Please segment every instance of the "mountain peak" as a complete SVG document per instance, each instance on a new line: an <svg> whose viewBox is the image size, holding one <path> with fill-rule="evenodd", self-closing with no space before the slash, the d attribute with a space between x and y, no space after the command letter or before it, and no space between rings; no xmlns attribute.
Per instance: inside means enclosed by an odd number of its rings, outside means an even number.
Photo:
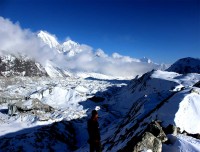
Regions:
<svg viewBox="0 0 200 152"><path fill-rule="evenodd" d="M198 58L186 57L188 58L184 58L180 59L170 66L166 71L175 72L182 74L193 73L200 73L200 59Z"/></svg>
<svg viewBox="0 0 200 152"><path fill-rule="evenodd" d="M41 40L51 48L56 48L59 44L56 37L53 35L45 31L41 31L43 30L39 31L37 35L38 35L39 38L41 38Z"/></svg>
<svg viewBox="0 0 200 152"><path fill-rule="evenodd" d="M143 58L139 60L142 62L149 63L153 63L149 58L143 57Z"/></svg>
<svg viewBox="0 0 200 152"><path fill-rule="evenodd" d="M66 41L62 44L63 52L67 52L77 47L78 46L80 45L76 42L74 41L73 41L70 39Z"/></svg>

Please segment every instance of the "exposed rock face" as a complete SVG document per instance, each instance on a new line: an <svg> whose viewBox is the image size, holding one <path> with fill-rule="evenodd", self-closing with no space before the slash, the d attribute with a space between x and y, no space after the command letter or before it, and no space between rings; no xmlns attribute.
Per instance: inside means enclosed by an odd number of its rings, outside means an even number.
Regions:
<svg viewBox="0 0 200 152"><path fill-rule="evenodd" d="M152 122L148 127L147 131L148 131L153 134L153 135L159 139L163 142L167 141L168 140L166 135L159 123L156 121Z"/></svg>
<svg viewBox="0 0 200 152"><path fill-rule="evenodd" d="M44 69L40 64L35 62L34 60L24 57L21 56L17 57L13 55L3 55L5 56L0 56L0 76L4 76L8 77L13 76L31 76L29 77L38 76L48 76L47 72Z"/></svg>
<svg viewBox="0 0 200 152"><path fill-rule="evenodd" d="M166 134L171 134L175 136L179 133L180 128L177 128L176 126L169 124L171 125L169 125L164 129Z"/></svg>
<svg viewBox="0 0 200 152"><path fill-rule="evenodd" d="M151 150L153 152L161 152L162 150L162 143L160 139L156 138L153 134L149 132L145 132L143 136L142 137L141 141L137 143L135 147L134 148L133 152L137 152Z"/></svg>

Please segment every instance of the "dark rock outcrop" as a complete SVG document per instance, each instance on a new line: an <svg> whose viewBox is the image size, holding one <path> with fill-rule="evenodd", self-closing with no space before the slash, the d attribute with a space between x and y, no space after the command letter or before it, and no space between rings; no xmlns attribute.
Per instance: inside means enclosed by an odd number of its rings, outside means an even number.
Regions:
<svg viewBox="0 0 200 152"><path fill-rule="evenodd" d="M38 63L32 59L20 56L8 55L3 55L5 56L0 56L0 76L10 77L13 76L27 76L31 77L38 76L48 76L48 75L44 68Z"/></svg>
<svg viewBox="0 0 200 152"><path fill-rule="evenodd" d="M169 125L165 128L164 129L165 133L167 134L171 134L175 136L179 133L180 133L180 128L179 128L175 126L170 124L171 125Z"/></svg>
<svg viewBox="0 0 200 152"><path fill-rule="evenodd" d="M138 142L135 146L133 152L138 152L143 151L152 150L152 152L161 152L162 150L162 143L160 139L156 138L153 134L149 132L145 132L143 136L142 137L141 141Z"/></svg>
<svg viewBox="0 0 200 152"><path fill-rule="evenodd" d="M163 142L167 141L168 140L166 135L159 123L156 121L155 121L150 124L149 125L147 129L148 132L152 133L152 134Z"/></svg>

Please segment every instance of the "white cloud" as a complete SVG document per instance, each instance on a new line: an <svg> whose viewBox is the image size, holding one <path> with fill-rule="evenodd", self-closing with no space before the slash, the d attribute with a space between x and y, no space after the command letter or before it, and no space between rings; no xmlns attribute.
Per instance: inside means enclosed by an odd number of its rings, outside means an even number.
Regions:
<svg viewBox="0 0 200 152"><path fill-rule="evenodd" d="M129 77L133 77L137 75L140 75L155 68L158 68L158 65L145 63L143 62L139 62L139 60L135 61L135 60L137 60L127 56L122 56L116 53L113 54L115 55L109 56L105 54L103 50L97 50L97 52L93 52L91 51L86 53L85 51L84 51L77 55L69 58L66 60L68 68L75 70L81 71L96 72L109 75L116 76Z"/></svg>
<svg viewBox="0 0 200 152"><path fill-rule="evenodd" d="M43 45L40 40L36 37L34 33L33 33L28 29L23 30L18 23L13 24L9 19L5 19L2 17L0 17L0 52L5 52L15 54L17 55L19 52L30 56L34 58L38 61L41 62L45 61L45 60L53 57L55 52L48 47Z"/></svg>
<svg viewBox="0 0 200 152"><path fill-rule="evenodd" d="M141 62L137 59L132 58L128 56L123 56L117 53L113 53L112 56L107 55L103 50L99 49L95 52L92 47L82 44L75 48L77 55L71 56L60 54L46 45L43 44L38 38L35 33L32 32L28 29L22 29L18 23L13 24L10 20L0 17L0 52L4 52L16 54L19 52L30 56L34 58L41 63L45 63L46 60L54 60L60 66L76 71L80 71L95 72L115 76L125 76L127 77L139 75L158 67L158 65ZM67 53L72 53L71 51Z"/></svg>

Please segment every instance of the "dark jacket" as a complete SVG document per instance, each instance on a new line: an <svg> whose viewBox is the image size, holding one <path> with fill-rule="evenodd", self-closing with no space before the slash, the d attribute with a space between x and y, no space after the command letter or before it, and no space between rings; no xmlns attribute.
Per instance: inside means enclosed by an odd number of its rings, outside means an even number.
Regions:
<svg viewBox="0 0 200 152"><path fill-rule="evenodd" d="M98 121L97 121L90 119L88 121L88 125L87 123L88 127L89 138L89 142L100 142L100 136L99 125Z"/></svg>

